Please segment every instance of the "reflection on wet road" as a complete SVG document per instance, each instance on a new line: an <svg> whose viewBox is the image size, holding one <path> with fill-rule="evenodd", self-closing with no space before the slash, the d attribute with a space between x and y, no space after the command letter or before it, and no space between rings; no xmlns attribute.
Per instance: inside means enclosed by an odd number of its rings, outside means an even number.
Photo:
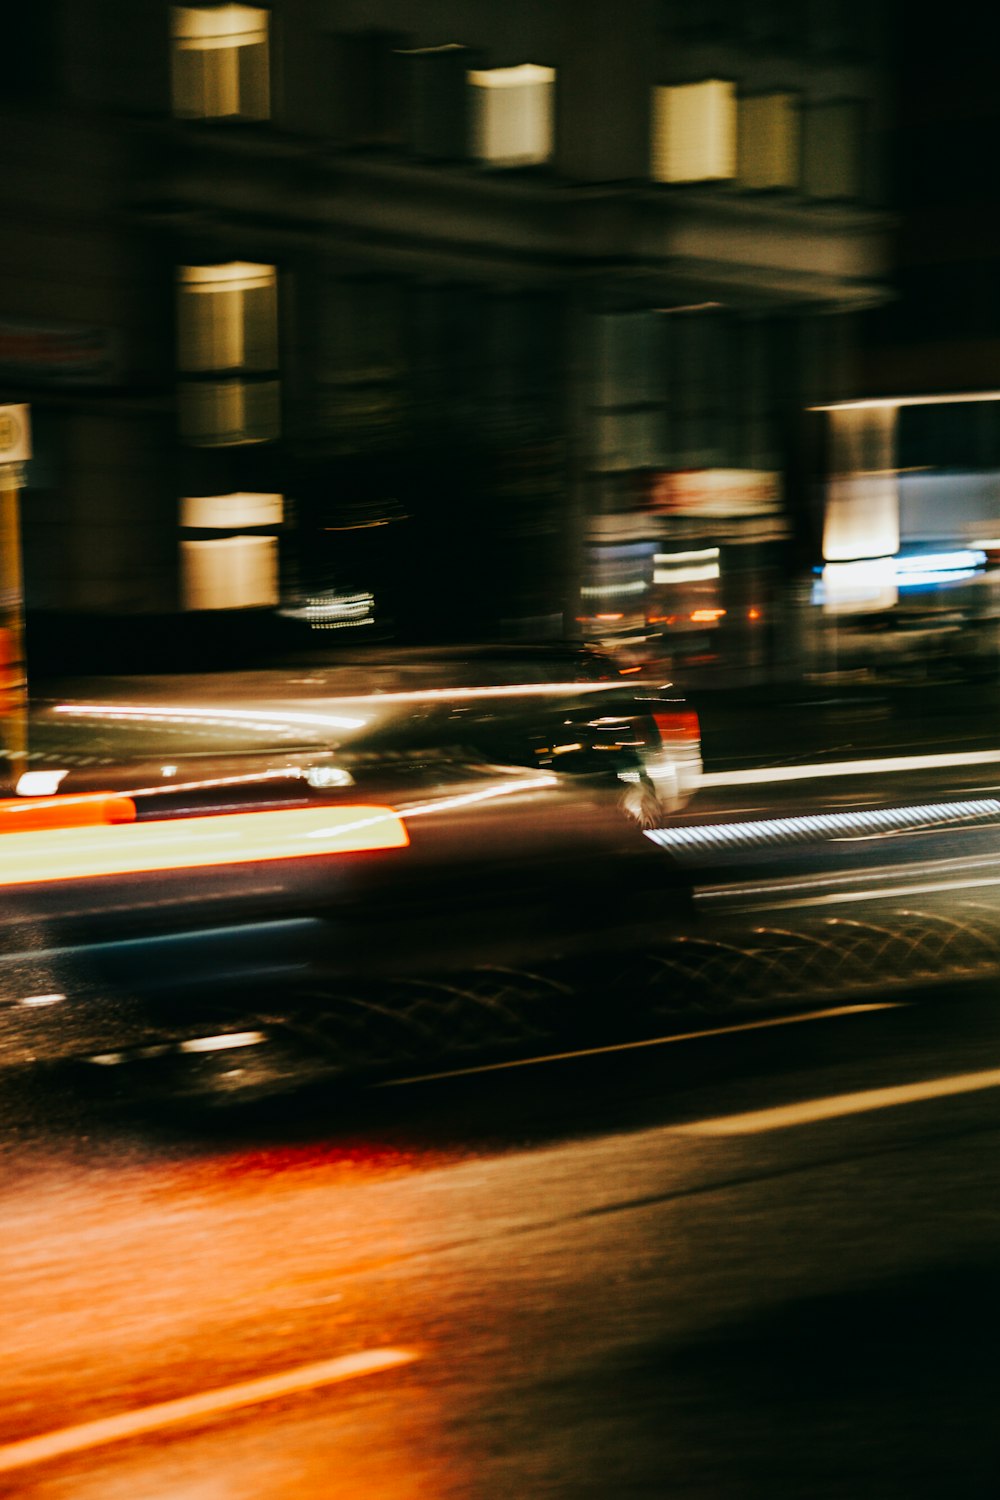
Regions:
<svg viewBox="0 0 1000 1500"><path fill-rule="evenodd" d="M997 1152L1000 1094L995 1080L959 1095L946 1080L1000 1068L1000 1019L990 987L969 993L706 1037L664 1046L386 1090L338 1107L328 1093L228 1123L145 1115L51 1085L7 1089L2 1264L5 1340L0 1447L107 1421L124 1424L112 1440L9 1469L7 1493L88 1500L376 1494L381 1497L641 1494L710 1497L980 1494L994 1470L992 1351L999 1307L989 1270L1000 1247ZM795 1106L801 1118L764 1134L697 1135L698 1123ZM399 1350L414 1357L334 1383L308 1383L317 1366ZM807 1104L897 1089L885 1107L824 1118ZM194 1402L182 1419L160 1426L147 1413L171 1402ZM280 1383L249 1406L231 1395L255 1381Z"/></svg>

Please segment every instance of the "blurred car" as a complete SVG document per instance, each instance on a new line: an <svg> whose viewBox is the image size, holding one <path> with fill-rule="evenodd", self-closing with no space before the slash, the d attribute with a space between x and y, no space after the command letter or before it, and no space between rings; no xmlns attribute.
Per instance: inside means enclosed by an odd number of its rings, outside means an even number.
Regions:
<svg viewBox="0 0 1000 1500"><path fill-rule="evenodd" d="M670 859L641 833L666 821L696 787L701 765L697 715L668 689L633 680L591 649L480 647L222 677L107 681L85 695L57 695L34 702L27 767L0 806L0 993L10 1018L38 997L55 996L73 1025L53 1028L33 1013L30 1045L71 1051L123 1045L122 1007L140 999L138 1032L184 1036L208 1009L238 1017L319 1005L328 994L484 968L518 970L579 954L626 950L679 916L687 897Z"/></svg>
<svg viewBox="0 0 1000 1500"><path fill-rule="evenodd" d="M651 685L591 646L445 646L337 658L335 665L156 679L110 679L100 694L82 698L74 685L63 700L36 703L32 726L32 770L66 764L60 791L95 789L160 778L161 762L201 754L237 761L292 746L317 754L385 759L432 750L458 759L543 768L642 791L623 798L623 806L644 826L652 826L685 804L698 784L702 769L699 716L669 685Z"/></svg>

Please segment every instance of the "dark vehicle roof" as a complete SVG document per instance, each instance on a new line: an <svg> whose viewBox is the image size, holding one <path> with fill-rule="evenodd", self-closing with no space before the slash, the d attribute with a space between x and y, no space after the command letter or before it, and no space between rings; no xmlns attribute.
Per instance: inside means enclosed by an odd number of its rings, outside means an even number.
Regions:
<svg viewBox="0 0 1000 1500"><path fill-rule="evenodd" d="M550 642L546 643L477 643L438 645L426 647L378 647L358 653L339 653L326 659L313 659L309 665L312 671L347 674L358 671L369 673L373 687L384 687L388 678L398 677L400 687L423 685L422 678L434 679L425 685L444 687L486 686L520 682L541 684L566 680L599 680L620 675L612 659L604 653L585 643Z"/></svg>

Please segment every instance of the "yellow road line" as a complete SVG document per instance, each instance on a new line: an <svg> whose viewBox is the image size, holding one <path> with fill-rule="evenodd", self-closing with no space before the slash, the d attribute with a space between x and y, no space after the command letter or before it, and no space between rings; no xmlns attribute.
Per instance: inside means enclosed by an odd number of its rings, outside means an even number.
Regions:
<svg viewBox="0 0 1000 1500"><path fill-rule="evenodd" d="M674 1133L703 1136L721 1136L760 1133L932 1099L949 1097L1000 1087L1000 1068L810 1100L789 1105L693 1122L672 1128Z"/></svg>
<svg viewBox="0 0 1000 1500"><path fill-rule="evenodd" d="M677 1043L789 1025L805 1022L902 1007L907 1002L868 1002L762 1019L652 1038L472 1066L464 1068L383 1080L372 1087L386 1088L508 1070L607 1054L670 1045Z"/></svg>

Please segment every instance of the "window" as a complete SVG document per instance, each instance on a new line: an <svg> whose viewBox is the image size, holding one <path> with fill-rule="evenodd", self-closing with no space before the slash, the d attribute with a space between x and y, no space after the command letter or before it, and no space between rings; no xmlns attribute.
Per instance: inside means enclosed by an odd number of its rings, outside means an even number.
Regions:
<svg viewBox="0 0 1000 1500"><path fill-rule="evenodd" d="M260 7L232 4L172 7L172 85L174 114L182 118L263 120L270 116L269 41L269 13Z"/></svg>
<svg viewBox="0 0 1000 1500"><path fill-rule="evenodd" d="M225 533L214 537L181 539L181 597L184 610L268 607L279 603L278 537L259 533L261 528L277 528L282 522L283 496L275 494L236 493L227 495L186 497L181 501L181 527L188 531ZM251 527L259 534L247 534Z"/></svg>
<svg viewBox="0 0 1000 1500"><path fill-rule="evenodd" d="M449 43L442 46L407 50L399 53L404 96L404 145L412 155L428 160L453 161L463 160L467 152L467 81L468 51L461 44Z"/></svg>
<svg viewBox="0 0 1000 1500"><path fill-rule="evenodd" d="M700 82L673 86L658 86L653 90L651 161L652 175L655 181L678 183L734 178L736 170L736 106L735 85L730 81L711 79Z"/></svg>
<svg viewBox="0 0 1000 1500"><path fill-rule="evenodd" d="M277 381L257 381L250 383L238 380L184 382L179 393L180 434L183 440L195 446L218 447L276 440L280 435L280 389Z"/></svg>
<svg viewBox="0 0 1000 1500"><path fill-rule="evenodd" d="M720 39L729 41L737 27L738 7L732 0L671 0L670 4L664 7L663 25L666 31L679 37L690 43L718 43Z"/></svg>
<svg viewBox="0 0 1000 1500"><path fill-rule="evenodd" d="M665 397L661 319L653 310L642 310L596 315L590 324L592 369L591 410L588 426L592 436L592 468L609 471L656 467L662 458Z"/></svg>
<svg viewBox="0 0 1000 1500"><path fill-rule="evenodd" d="M834 409L830 414L830 476L828 481L823 536L823 556L826 561L839 562L881 558L899 551L899 514L896 447L897 407L862 407Z"/></svg>
<svg viewBox="0 0 1000 1500"><path fill-rule="evenodd" d="M538 164L550 160L553 148L554 69L531 64L473 71L467 74L471 95L472 154L480 160L502 166L520 166Z"/></svg>
<svg viewBox="0 0 1000 1500"><path fill-rule="evenodd" d="M785 91L742 97L738 106L739 128L738 176L741 186L751 189L793 188L798 184L800 149L800 120L796 95Z"/></svg>
<svg viewBox="0 0 1000 1500"><path fill-rule="evenodd" d="M274 266L231 261L223 264L181 267L178 314L179 366L184 372L234 370L274 370L277 365L277 323L276 274Z"/></svg>
<svg viewBox="0 0 1000 1500"><path fill-rule="evenodd" d="M280 432L279 408L276 271L273 266L241 262L214 265L181 267L179 274L178 301L178 363L182 378L180 397L181 434L185 440L201 447L273 440Z"/></svg>
<svg viewBox="0 0 1000 1500"><path fill-rule="evenodd" d="M840 58L850 51L858 36L864 29L864 7L848 7L844 0L807 0L804 7L808 42L815 53L826 58Z"/></svg>
<svg viewBox="0 0 1000 1500"><path fill-rule="evenodd" d="M830 101L811 105L804 114L804 190L813 198L847 200L862 197L861 127L861 106L855 101Z"/></svg>
<svg viewBox="0 0 1000 1500"><path fill-rule="evenodd" d="M365 32L341 34L330 38L327 45L331 61L331 85L324 91L329 124L334 134L349 145L363 147L397 147L402 144L403 84L399 36L389 32L370 30Z"/></svg>
<svg viewBox="0 0 1000 1500"><path fill-rule="evenodd" d="M784 50L802 35L801 0L741 0L743 40L751 46Z"/></svg>

